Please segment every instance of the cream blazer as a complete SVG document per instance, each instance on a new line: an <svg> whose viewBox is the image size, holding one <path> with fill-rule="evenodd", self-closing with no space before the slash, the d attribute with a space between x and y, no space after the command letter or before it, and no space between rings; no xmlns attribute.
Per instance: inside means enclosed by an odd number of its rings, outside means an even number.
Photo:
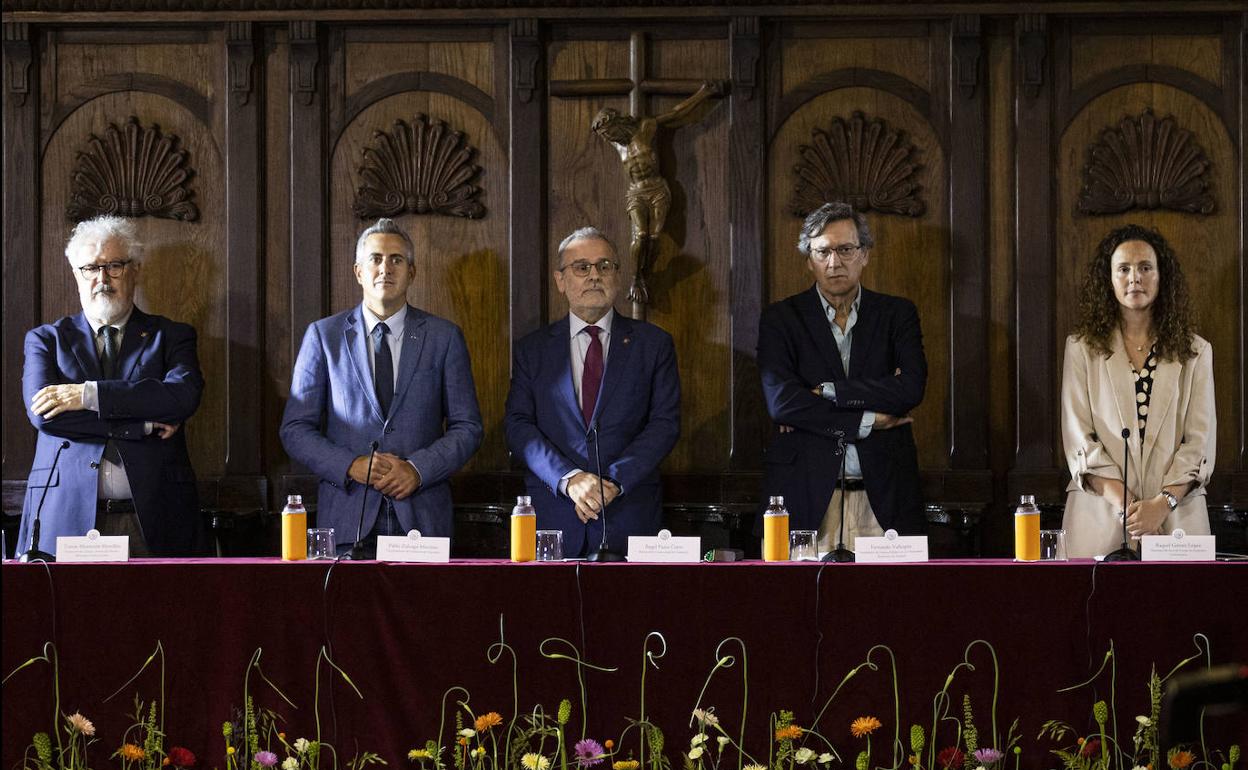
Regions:
<svg viewBox="0 0 1248 770"><path fill-rule="evenodd" d="M1139 436L1134 375L1119 331L1115 331L1111 343L1112 354L1108 359L1071 335L1066 341L1061 394L1063 447L1071 475L1064 515L1069 557L1086 558L1108 553L1121 545L1121 517L1106 499L1089 491L1087 475L1101 476L1122 483L1124 454L1123 427L1131 428L1127 442L1130 459L1128 487L1134 500L1154 497L1166 486L1195 482L1195 486L1163 523L1163 533L1181 528L1190 534L1209 534L1210 527L1204 491L1215 465L1216 425L1211 345L1198 335L1193 342L1196 355L1184 363L1161 361L1155 369L1144 438Z"/></svg>

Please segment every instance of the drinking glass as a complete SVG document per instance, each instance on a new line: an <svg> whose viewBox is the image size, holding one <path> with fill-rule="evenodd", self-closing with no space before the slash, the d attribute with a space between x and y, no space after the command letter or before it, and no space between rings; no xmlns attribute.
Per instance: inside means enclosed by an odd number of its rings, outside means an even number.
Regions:
<svg viewBox="0 0 1248 770"><path fill-rule="evenodd" d="M562 530L537 530L536 535L536 561L559 561L563 560L562 539Z"/></svg>
<svg viewBox="0 0 1248 770"><path fill-rule="evenodd" d="M1042 561L1067 561L1066 540L1066 533L1064 529L1042 530L1040 534L1040 557Z"/></svg>
<svg viewBox="0 0 1248 770"><path fill-rule="evenodd" d="M816 542L818 533L814 530L791 530L790 535L790 553L789 560L794 561L818 561Z"/></svg>
<svg viewBox="0 0 1248 770"><path fill-rule="evenodd" d="M325 559L334 559L336 554L335 530L331 528L308 528L307 533L307 556L308 560Z"/></svg>

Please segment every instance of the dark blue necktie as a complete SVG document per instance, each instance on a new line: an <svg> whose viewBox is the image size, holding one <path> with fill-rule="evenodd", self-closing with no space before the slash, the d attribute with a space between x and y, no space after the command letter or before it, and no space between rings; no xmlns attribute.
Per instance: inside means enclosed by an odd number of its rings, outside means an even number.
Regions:
<svg viewBox="0 0 1248 770"><path fill-rule="evenodd" d="M117 346L117 328L110 325L106 325L99 328L99 333L102 338L102 367L104 379L115 379L118 353Z"/></svg>
<svg viewBox="0 0 1248 770"><path fill-rule="evenodd" d="M391 332L385 321L377 324L372 333L374 353L374 370L375 390L383 416L388 416L394 394L394 377L393 360L390 346L386 337Z"/></svg>

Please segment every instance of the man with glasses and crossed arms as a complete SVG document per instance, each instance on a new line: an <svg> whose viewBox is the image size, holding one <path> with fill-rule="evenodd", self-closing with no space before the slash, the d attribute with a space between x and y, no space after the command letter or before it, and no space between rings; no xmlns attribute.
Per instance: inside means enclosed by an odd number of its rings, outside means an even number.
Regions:
<svg viewBox="0 0 1248 770"><path fill-rule="evenodd" d="M527 466L526 487L536 509L538 528L563 530L565 556L583 556L601 544L606 507L607 545L613 551L622 551L629 535L654 535L661 527L659 465L675 445L680 433L680 386L672 337L658 327L614 312L621 280L620 264L614 247L601 231L588 226L574 231L560 243L553 279L571 309L566 317L523 338L515 347L510 390L506 405L505 430L510 451Z"/></svg>
<svg viewBox="0 0 1248 770"><path fill-rule="evenodd" d="M758 361L767 408L775 425L765 452L764 495L784 495L794 529L818 529L820 551L831 551L837 544L844 486L845 544L852 550L856 536L879 536L888 528L903 534L920 534L926 526L920 494L917 452L908 414L923 400L927 371L917 310L909 300L864 289L860 282L873 242L865 217L846 203L826 203L806 218L797 244L816 283L810 289L769 306L760 318ZM840 481L844 445L844 481Z"/></svg>
<svg viewBox="0 0 1248 770"><path fill-rule="evenodd" d="M78 224L64 250L77 283L82 312L33 329L26 335L23 387L29 418L38 432L36 452L25 495L18 552L29 550L36 511L44 494L38 549L54 554L57 536L82 536L93 528L106 535L129 535L131 555L191 555L205 547L195 476L181 426L196 412L205 383L198 364L196 332L191 326L142 311L133 303L143 254L133 221L104 215Z"/></svg>

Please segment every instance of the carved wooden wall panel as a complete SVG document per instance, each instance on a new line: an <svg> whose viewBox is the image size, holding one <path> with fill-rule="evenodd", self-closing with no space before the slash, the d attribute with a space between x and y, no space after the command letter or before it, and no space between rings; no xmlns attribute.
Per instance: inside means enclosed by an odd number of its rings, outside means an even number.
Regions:
<svg viewBox="0 0 1248 770"><path fill-rule="evenodd" d="M1240 365L1236 325L1228 322L1228 310L1239 305L1239 290L1237 284L1240 257L1236 252L1238 218L1221 206L1208 216L1168 211L1133 211L1111 216L1089 217L1074 214L1082 172L1080 147L1100 133L1100 127L1117 114L1138 114L1148 107L1160 114L1180 114L1212 158L1233 158L1234 146L1220 119L1192 95L1168 86L1142 83L1114 89L1092 102L1076 116L1061 139L1058 175L1058 283L1056 316L1060 355L1065 336L1076 322L1078 290L1087 262L1102 237L1115 227L1134 222L1158 229L1172 245L1183 267L1191 295L1198 332L1213 345L1216 404L1218 408L1218 458L1234 458L1239 444L1234 430L1221 428L1238 424L1244 409L1234 390ZM1238 206L1234 180L1215 172L1209 193L1232 209ZM1060 453L1060 437L1055 445Z"/></svg>
<svg viewBox="0 0 1248 770"><path fill-rule="evenodd" d="M477 221L455 217L404 215L394 219L410 233L416 246L417 277L408 293L412 304L460 324L467 339L487 437L468 469L484 471L506 470L509 462L501 426L510 373L510 340L506 299L509 281L505 193L507 189L507 159L497 129L477 107L460 97L478 92L492 103L496 83L492 41L433 43L417 39L407 42L370 43L353 30L346 37L340 55L349 88L344 91L344 103L361 108L344 130L333 149L330 177L330 312L337 312L360 303L360 288L351 271L357 234L367 225L352 212L362 148L372 145L374 129L388 130L396 120L410 121L417 112L440 119L464 132L467 141L479 150L473 162L482 168L478 183L484 188L479 198L487 214ZM430 86L461 89L460 95L408 87ZM397 92L369 103L388 82ZM441 81L428 78L428 72L443 77Z"/></svg>
<svg viewBox="0 0 1248 770"><path fill-rule="evenodd" d="M808 288L814 280L796 246L800 222L789 210L792 197L792 168L800 145L808 143L814 128L827 126L835 116L849 116L856 110L885 119L888 125L902 130L915 145L914 159L921 164L927 212L918 218L868 214L876 244L862 278L865 287L907 297L916 303L922 322L929 375L924 402L914 414L914 427L921 465L925 469L947 468L949 451L949 293L950 289L948 228L941 218L948 206L945 160L935 128L908 101L874 87L840 87L814 97L797 108L776 130L769 151L767 301L775 301ZM913 25L914 37L904 39L838 38L824 40L798 39L785 42L779 80L786 90L773 98L782 104L795 104L793 94L815 93L829 85L842 85L846 69L879 67L881 72L904 78L918 87L927 85L929 59L934 53L924 25Z"/></svg>
<svg viewBox="0 0 1248 770"><path fill-rule="evenodd" d="M81 310L63 251L73 224L65 218L65 203L70 197L71 173L83 138L92 133L102 135L110 123L122 123L128 115L138 115L180 138L180 145L196 163L196 197L201 217L192 223L146 217L138 220L140 237L149 246L140 276L138 304L146 310L193 324L199 333L199 357L208 383L199 409L186 428L195 468L203 475L220 474L224 469L226 433L225 359L227 346L225 323L224 160L219 142L221 127L215 113L193 114L192 110L201 109L214 90L214 75L225 68L211 36L201 34L145 44L114 38L116 44L65 39L46 60L56 91L48 98L53 116L63 117L52 132L45 131L46 145L42 169L42 263L44 276L40 315L46 321ZM156 88L163 95L124 87L138 80L138 88Z"/></svg>

